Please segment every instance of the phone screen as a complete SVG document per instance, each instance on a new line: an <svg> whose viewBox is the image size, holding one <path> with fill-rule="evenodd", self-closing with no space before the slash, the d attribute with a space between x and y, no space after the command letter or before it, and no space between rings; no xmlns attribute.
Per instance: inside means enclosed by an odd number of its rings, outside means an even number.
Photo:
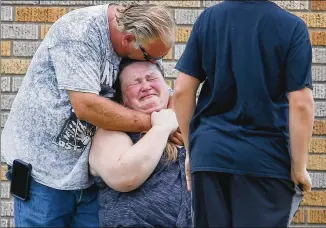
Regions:
<svg viewBox="0 0 326 228"><path fill-rule="evenodd" d="M30 167L27 163L17 160L13 161L12 171L11 190L11 194L23 200L28 200L29 185L30 177L30 171L31 171Z"/></svg>

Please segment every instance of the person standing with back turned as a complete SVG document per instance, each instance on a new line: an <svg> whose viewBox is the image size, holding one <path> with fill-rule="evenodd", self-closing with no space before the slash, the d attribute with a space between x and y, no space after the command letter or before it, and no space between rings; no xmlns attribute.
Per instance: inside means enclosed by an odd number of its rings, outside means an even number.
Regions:
<svg viewBox="0 0 326 228"><path fill-rule="evenodd" d="M196 21L184 52L176 66L180 72L175 84L174 103L178 120L188 154L186 166L188 189L192 191L194 227L285 227L289 225L302 199L302 194L311 190L311 181L306 168L308 149L312 134L314 115L314 107L311 72L312 50L307 27L300 18L282 9L273 2L265 0L227 0L205 10ZM202 81L203 85L196 106L196 91Z"/></svg>

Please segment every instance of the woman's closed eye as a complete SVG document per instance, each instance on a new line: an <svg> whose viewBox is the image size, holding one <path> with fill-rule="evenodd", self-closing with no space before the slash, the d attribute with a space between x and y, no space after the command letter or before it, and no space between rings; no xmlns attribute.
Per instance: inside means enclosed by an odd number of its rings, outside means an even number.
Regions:
<svg viewBox="0 0 326 228"><path fill-rule="evenodd" d="M129 87L134 87L141 84L141 82L139 81L134 81L133 83L128 86Z"/></svg>
<svg viewBox="0 0 326 228"><path fill-rule="evenodd" d="M154 81L158 79L158 77L151 77L146 80L150 81Z"/></svg>

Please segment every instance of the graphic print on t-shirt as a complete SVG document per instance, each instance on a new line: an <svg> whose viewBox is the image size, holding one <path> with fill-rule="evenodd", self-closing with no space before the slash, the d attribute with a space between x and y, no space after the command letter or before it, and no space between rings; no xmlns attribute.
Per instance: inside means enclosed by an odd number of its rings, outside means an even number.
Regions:
<svg viewBox="0 0 326 228"><path fill-rule="evenodd" d="M107 58L104 70L100 80L101 86L100 96L111 99L114 98L116 91L113 87L113 85L117 78L118 70L115 66L116 65L112 64Z"/></svg>
<svg viewBox="0 0 326 228"><path fill-rule="evenodd" d="M111 99L115 97L116 90L110 86L108 85L101 84L101 90L99 94L100 96Z"/></svg>
<svg viewBox="0 0 326 228"><path fill-rule="evenodd" d="M72 112L68 120L67 120L58 136L53 139L53 144L65 149L66 150L70 150L82 153L86 147L90 142L96 131L96 126L84 121L79 120L72 109ZM117 77L118 69L108 60L106 60L105 68L100 80L101 85L101 90L99 94L101 96L110 99L114 98L116 90L111 87L115 81Z"/></svg>
<svg viewBox="0 0 326 228"><path fill-rule="evenodd" d="M101 85L103 84L112 87L117 77L118 71L115 66L110 60L106 59L106 62L104 70L100 80Z"/></svg>
<svg viewBox="0 0 326 228"><path fill-rule="evenodd" d="M96 127L88 122L79 120L76 115L74 111L72 109L72 112L69 118L64 125L59 135L53 139L53 144L54 144L65 149L66 150L72 150L78 152L83 152L86 147L94 135L95 133Z"/></svg>

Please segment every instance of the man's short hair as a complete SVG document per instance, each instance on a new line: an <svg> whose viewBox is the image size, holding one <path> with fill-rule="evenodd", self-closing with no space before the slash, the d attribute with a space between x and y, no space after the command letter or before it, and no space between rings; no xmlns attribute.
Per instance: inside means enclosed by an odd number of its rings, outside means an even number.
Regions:
<svg viewBox="0 0 326 228"><path fill-rule="evenodd" d="M161 38L163 42L171 47L174 42L175 23L173 15L167 7L161 5L132 3L126 3L128 4L123 4L121 9L118 9L118 12L116 16L117 26L120 31L126 33L130 33L134 35L138 44L146 44L150 40L159 37Z"/></svg>

